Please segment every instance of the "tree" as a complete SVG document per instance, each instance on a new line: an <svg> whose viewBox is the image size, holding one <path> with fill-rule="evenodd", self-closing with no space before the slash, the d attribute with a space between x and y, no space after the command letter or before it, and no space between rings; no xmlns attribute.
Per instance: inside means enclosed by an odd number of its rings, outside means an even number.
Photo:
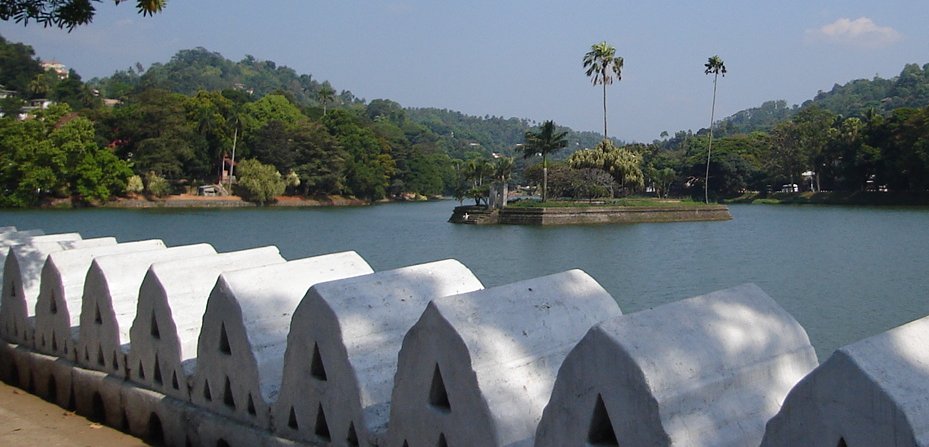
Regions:
<svg viewBox="0 0 929 447"><path fill-rule="evenodd" d="M524 138L524 144L522 147L524 158L529 158L538 154L542 156L543 162L543 177L542 200L544 203L547 199L547 156L567 146L566 131L556 132L554 121L548 120L541 125L538 132L526 131Z"/></svg>
<svg viewBox="0 0 929 447"><path fill-rule="evenodd" d="M622 189L629 185L634 188L644 186L644 177L641 167L641 157L636 153L625 148L616 147L610 140L604 139L596 148L578 151L571 155L568 160L568 164L575 169L599 169L607 172Z"/></svg>
<svg viewBox="0 0 929 447"><path fill-rule="evenodd" d="M238 168L238 181L236 185L237 192L246 200L258 203L260 205L264 205L273 201L275 197L283 194L286 186L280 172L271 165L266 165L256 160L248 159L240 162Z"/></svg>
<svg viewBox="0 0 929 447"><path fill-rule="evenodd" d="M709 131L705 180L705 203L708 203L708 191L709 179L710 159L712 150L713 130L713 122L715 118L715 107L717 86L717 82L719 75L725 76L727 71L723 60L717 55L710 57L705 65L705 74L714 74L714 80L713 97L711 111L711 118L709 127Z"/></svg>
<svg viewBox="0 0 929 447"><path fill-rule="evenodd" d="M514 169L515 163L514 159L510 157L500 157L494 163L494 170L493 172L495 180L500 182L501 188L501 197L500 208L505 208L507 203L508 195L508 183L512 175Z"/></svg>
<svg viewBox="0 0 929 447"><path fill-rule="evenodd" d="M5 0L0 3L0 19L6 21L10 20L27 25L31 19L45 27L53 26L71 31L77 26L87 24L92 21L96 11L93 3L100 0ZM145 17L162 11L166 4L167 0L137 0L136 5L139 13ZM117 5L127 0L113 0Z"/></svg>
<svg viewBox="0 0 929 447"><path fill-rule="evenodd" d="M319 103L323 106L323 116L327 115L327 106L333 103L335 99L335 94L336 92L327 81L322 84L317 92L317 99Z"/></svg>
<svg viewBox="0 0 929 447"><path fill-rule="evenodd" d="M617 81L621 80L621 73L623 66L623 58L615 56L615 48L604 41L591 46L591 50L583 57L583 67L587 69L586 76L591 77L594 85L601 84L603 88L604 135L604 139L608 138L607 133L607 105L606 86L613 83L613 75L615 74Z"/></svg>

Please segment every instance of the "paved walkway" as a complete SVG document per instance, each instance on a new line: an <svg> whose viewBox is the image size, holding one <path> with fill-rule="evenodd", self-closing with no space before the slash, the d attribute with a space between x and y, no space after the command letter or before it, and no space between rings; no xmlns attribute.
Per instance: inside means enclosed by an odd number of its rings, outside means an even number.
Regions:
<svg viewBox="0 0 929 447"><path fill-rule="evenodd" d="M141 440L93 422L83 417L0 381L0 446L8 447L31 446L48 447L71 446L100 446L117 447L142 446L147 445Z"/></svg>

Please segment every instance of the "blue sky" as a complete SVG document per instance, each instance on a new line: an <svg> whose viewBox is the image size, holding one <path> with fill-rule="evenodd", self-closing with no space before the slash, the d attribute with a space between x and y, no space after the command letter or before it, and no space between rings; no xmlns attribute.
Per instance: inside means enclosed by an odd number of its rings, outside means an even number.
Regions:
<svg viewBox="0 0 929 447"><path fill-rule="evenodd" d="M897 76L905 63L929 63L929 9L924 1L818 1L784 0L777 2L721 1L681 2L663 1L445 1L441 0L339 1L284 0L272 1L171 0L163 13L150 18L137 15L131 1L115 7L110 0L100 2L94 23L71 32L1 22L0 32L6 39L31 44L42 59L55 59L77 70L85 79L106 75L139 62L146 66L167 60L179 50L201 46L238 61L247 54L284 65L367 99L390 98L405 106L446 108L470 114L549 120L580 130L602 130L601 89L591 85L580 64L592 44L604 40L614 45L625 61L622 81L608 88L610 135L629 140L650 141L662 133L708 126L713 79L703 74L703 65L714 53L722 56L730 73L719 83L717 118L776 98L797 104L834 85L862 78Z"/></svg>

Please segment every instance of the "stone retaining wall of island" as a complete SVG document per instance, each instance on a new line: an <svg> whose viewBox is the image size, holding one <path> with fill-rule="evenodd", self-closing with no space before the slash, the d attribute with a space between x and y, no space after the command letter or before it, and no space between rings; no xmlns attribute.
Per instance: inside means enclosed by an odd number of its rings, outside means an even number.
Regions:
<svg viewBox="0 0 929 447"><path fill-rule="evenodd" d="M706 221L724 221L732 218L726 205L698 205L692 206L645 207L542 207L532 208L510 207L499 210L487 210L482 207L466 206L455 207L449 222L465 224L553 225L628 223Z"/></svg>

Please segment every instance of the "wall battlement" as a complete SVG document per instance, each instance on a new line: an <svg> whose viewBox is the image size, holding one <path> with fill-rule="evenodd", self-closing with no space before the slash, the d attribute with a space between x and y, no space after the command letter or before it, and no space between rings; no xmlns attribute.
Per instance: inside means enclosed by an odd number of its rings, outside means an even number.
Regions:
<svg viewBox="0 0 929 447"><path fill-rule="evenodd" d="M82 243L79 234L41 236L41 231L1 227L0 246L6 261L0 306L0 378L65 407L151 441L177 446L282 446L305 445L413 447L426 446L696 446L711 447L824 445L929 446L929 316L839 349L821 365L801 325L758 287L748 284L624 315L613 298L590 275L574 270L485 289L467 267L451 259L375 273L354 251L287 262L274 246L230 253L215 253L210 246L167 247L160 241L118 243L113 239Z"/></svg>

